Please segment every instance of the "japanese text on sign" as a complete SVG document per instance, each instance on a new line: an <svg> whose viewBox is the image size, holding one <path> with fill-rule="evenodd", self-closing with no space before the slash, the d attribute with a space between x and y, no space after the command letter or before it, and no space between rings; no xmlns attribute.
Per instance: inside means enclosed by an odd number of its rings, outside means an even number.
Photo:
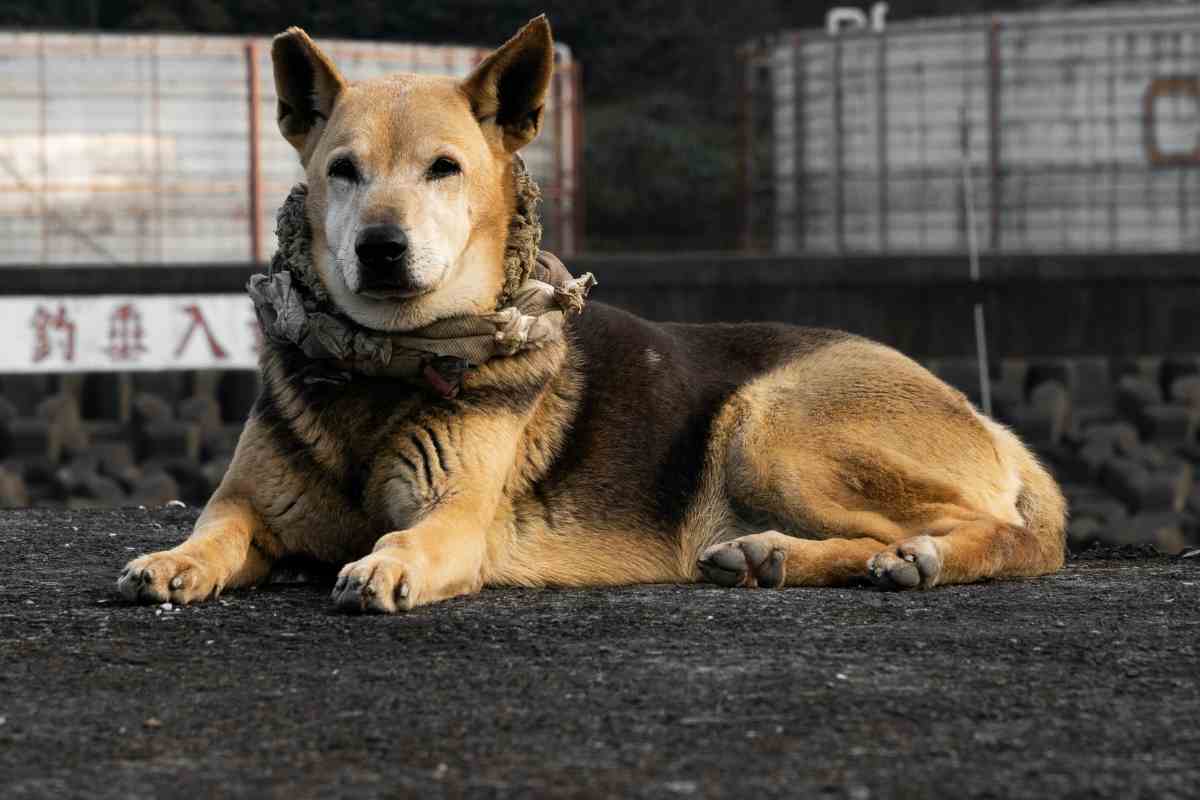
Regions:
<svg viewBox="0 0 1200 800"><path fill-rule="evenodd" d="M215 368L232 369L255 369L262 336L250 300L244 295L196 295L53 297L36 296L0 298L0 372L112 371Z"/></svg>

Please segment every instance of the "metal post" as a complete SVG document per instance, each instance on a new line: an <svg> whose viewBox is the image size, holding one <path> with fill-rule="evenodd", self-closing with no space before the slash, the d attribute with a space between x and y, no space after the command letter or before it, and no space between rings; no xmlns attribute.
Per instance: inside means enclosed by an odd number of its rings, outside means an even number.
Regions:
<svg viewBox="0 0 1200 800"><path fill-rule="evenodd" d="M877 163L878 177L877 194L878 234L880 251L886 253L889 249L889 225L890 203L888 191L889 174L888 151L887 68L886 70L888 37L885 30L879 30L878 35L877 69L876 76L877 120Z"/></svg>
<svg viewBox="0 0 1200 800"><path fill-rule="evenodd" d="M1001 20L993 16L989 30L988 49L989 68L988 91L988 115L989 137L988 141L990 222L989 248L993 252L999 251L1002 244L1002 209L1003 195L1001 157L1001 114L1002 70L1000 48Z"/></svg>
<svg viewBox="0 0 1200 800"><path fill-rule="evenodd" d="M247 69L248 97L249 162L248 169L249 221L250 253L253 263L258 264L264 260L262 247L261 224L262 209L261 202L260 171L260 133L259 129L260 105L259 79L257 61L257 49L254 41L248 41L244 49Z"/></svg>
<svg viewBox="0 0 1200 800"><path fill-rule="evenodd" d="M554 158L553 162L555 191L554 222L554 231L556 238L556 245L564 255L572 255L572 249L568 232L565 227L565 213L563 207L565 196L565 178L563 146L563 136L564 132L562 76L561 71L555 70L552 80L552 100L554 107Z"/></svg>
<svg viewBox="0 0 1200 800"><path fill-rule="evenodd" d="M981 274L972 182L971 178L969 122L965 105L961 110L961 156L963 191L970 276L973 287L979 292L981 280ZM973 313L982 407L985 414L992 416L992 407L985 320L983 301L979 297L974 304Z"/></svg>
<svg viewBox="0 0 1200 800"><path fill-rule="evenodd" d="M794 162L794 169L792 189L793 199L793 218L791 222L795 230L794 242L796 252L803 252L807 247L809 219L807 203L806 168L805 105L807 86L801 36L797 33L789 39L793 69L792 91L793 105L792 145ZM772 191L774 200L771 218L778 224L779 216L777 192Z"/></svg>
<svg viewBox="0 0 1200 800"><path fill-rule="evenodd" d="M1109 235L1108 248L1117 250L1120 239L1119 187L1120 179L1120 162L1113 154L1118 137L1119 125L1117 111L1119 107L1117 85L1119 72L1117 51L1118 45L1114 34L1109 34L1108 44L1107 109L1107 117L1109 141L1108 202L1108 226Z"/></svg>
<svg viewBox="0 0 1200 800"><path fill-rule="evenodd" d="M41 264L49 264L50 228L48 205L49 178L48 129L48 93L46 67L45 34L39 33L37 49L38 57L37 67L39 99L38 135L39 139L40 173L41 181L38 196L40 208L39 216L42 228L41 247Z"/></svg>
<svg viewBox="0 0 1200 800"><path fill-rule="evenodd" d="M753 250L754 191L751 177L752 163L751 114L753 89L751 67L753 59L747 56L747 49L739 48L736 53L739 69L741 89L738 100L738 118L737 143L739 155L737 180L742 212L741 218L740 247L743 251Z"/></svg>
<svg viewBox="0 0 1200 800"><path fill-rule="evenodd" d="M160 67L161 67L160 40L156 35L154 39L154 50L151 63L151 100L152 132L154 143L154 207L157 232L155 253L157 263L162 264L165 260L165 217L164 202L162 136Z"/></svg>
<svg viewBox="0 0 1200 800"><path fill-rule="evenodd" d="M831 67L833 83L832 104L832 143L834 151L833 165L834 175L832 190L834 225L834 241L836 253L842 254L845 249L844 188L844 159L842 111L843 106L842 65L842 41L840 35L833 38L832 63Z"/></svg>
<svg viewBox="0 0 1200 800"><path fill-rule="evenodd" d="M578 253L585 249L586 210L584 184L585 180L583 143L584 139L583 123L584 119L582 107L583 99L582 66L581 62L573 61L571 70L573 91L572 96L572 182L572 201L574 233L574 252Z"/></svg>

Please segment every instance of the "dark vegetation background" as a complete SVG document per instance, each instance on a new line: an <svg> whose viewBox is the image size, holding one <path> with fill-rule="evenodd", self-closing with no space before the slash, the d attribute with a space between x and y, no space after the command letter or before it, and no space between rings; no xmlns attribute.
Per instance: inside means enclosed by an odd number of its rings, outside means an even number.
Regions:
<svg viewBox="0 0 1200 800"><path fill-rule="evenodd" d="M813 2L809 0L625 0L604 3L567 0L190 0L0 0L0 27L13 28L120 31L167 31L219 34L272 34L292 24L303 26L317 38L352 38L497 45L529 18L547 12L558 36L584 65L587 244L589 250L735 249L738 231L737 182L738 45L754 37L786 29L822 26L827 8L836 5L870 6L868 1ZM903 0L890 3L889 19L1096 3L1023 0Z"/></svg>

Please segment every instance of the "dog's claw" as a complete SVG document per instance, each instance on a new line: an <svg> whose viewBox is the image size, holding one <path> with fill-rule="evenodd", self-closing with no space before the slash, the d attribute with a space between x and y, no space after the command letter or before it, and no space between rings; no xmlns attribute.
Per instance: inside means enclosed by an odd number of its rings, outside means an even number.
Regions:
<svg viewBox="0 0 1200 800"><path fill-rule="evenodd" d="M203 600L211 596L217 589L219 581L204 563L191 556L166 551L138 557L125 566L117 581L117 590L128 602L155 603L171 602L177 605L185 605Z"/></svg>
<svg viewBox="0 0 1200 800"><path fill-rule="evenodd" d="M410 609L419 603L421 592L421 583L414 583L414 569L402 554L383 551L374 553L358 561L346 565L334 589L332 598L336 609L354 613L380 613L389 614Z"/></svg>

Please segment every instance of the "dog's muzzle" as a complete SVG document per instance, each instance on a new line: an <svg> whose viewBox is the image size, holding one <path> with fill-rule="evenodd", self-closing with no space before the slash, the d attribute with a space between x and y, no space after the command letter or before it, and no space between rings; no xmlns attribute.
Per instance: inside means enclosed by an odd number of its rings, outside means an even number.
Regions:
<svg viewBox="0 0 1200 800"><path fill-rule="evenodd" d="M360 232L355 243L355 252L360 266L360 277L357 289L358 293L366 293L403 296L418 293L428 288L415 281L409 268L409 245L408 238L401 226L394 224L375 224L364 227Z"/></svg>

